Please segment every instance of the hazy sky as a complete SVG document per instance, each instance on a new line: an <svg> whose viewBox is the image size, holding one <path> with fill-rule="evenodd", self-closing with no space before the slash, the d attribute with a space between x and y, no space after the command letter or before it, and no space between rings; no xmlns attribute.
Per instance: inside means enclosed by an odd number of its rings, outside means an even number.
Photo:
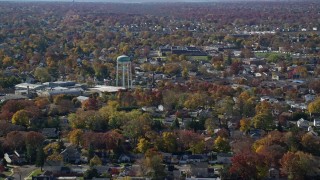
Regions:
<svg viewBox="0 0 320 180"><path fill-rule="evenodd" d="M220 2L227 1L261 1L261 0L74 0L77 2L111 2L130 3L134 3L151 2L215 2L222 1ZM1 1L27 1L25 2L32 1L59 1L72 2L72 0L0 0ZM263 0L262 1L266 1L267 0Z"/></svg>

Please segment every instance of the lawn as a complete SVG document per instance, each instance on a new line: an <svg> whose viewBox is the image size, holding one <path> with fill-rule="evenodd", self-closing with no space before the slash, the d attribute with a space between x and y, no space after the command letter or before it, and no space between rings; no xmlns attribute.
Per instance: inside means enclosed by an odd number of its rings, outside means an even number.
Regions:
<svg viewBox="0 0 320 180"><path fill-rule="evenodd" d="M274 52L255 52L255 56L261 58L266 58L272 55L280 55L278 56L284 55L282 53Z"/></svg>

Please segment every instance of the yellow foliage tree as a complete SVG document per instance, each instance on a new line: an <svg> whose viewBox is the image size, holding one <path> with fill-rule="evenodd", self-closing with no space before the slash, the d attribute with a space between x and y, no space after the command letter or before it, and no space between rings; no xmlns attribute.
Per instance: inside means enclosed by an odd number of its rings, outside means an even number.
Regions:
<svg viewBox="0 0 320 180"><path fill-rule="evenodd" d="M214 150L218 152L229 152L231 148L227 139L223 138L220 136L219 136L215 139L214 144Z"/></svg>
<svg viewBox="0 0 320 180"><path fill-rule="evenodd" d="M317 98L316 100L312 102L308 105L308 109L309 113L320 113L320 98Z"/></svg>
<svg viewBox="0 0 320 180"><path fill-rule="evenodd" d="M249 119L241 119L240 122L240 131L245 132L246 132L250 129L251 125L251 120Z"/></svg>
<svg viewBox="0 0 320 180"><path fill-rule="evenodd" d="M17 125L21 125L27 127L30 125L30 113L28 111L24 110L20 110L18 111L13 115L12 119L12 123Z"/></svg>
<svg viewBox="0 0 320 180"><path fill-rule="evenodd" d="M81 141L81 138L84 133L81 129L76 129L72 130L69 134L69 139L71 143L77 146L79 146Z"/></svg>

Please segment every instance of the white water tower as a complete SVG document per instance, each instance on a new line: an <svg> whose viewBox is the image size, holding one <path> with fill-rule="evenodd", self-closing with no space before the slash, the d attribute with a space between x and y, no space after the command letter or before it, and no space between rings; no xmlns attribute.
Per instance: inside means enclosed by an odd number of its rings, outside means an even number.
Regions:
<svg viewBox="0 0 320 180"><path fill-rule="evenodd" d="M131 65L131 61L129 57L125 55L120 55L122 56L117 57L117 61L116 76L116 86L121 86L125 88L132 88L132 74ZM122 80L119 83L119 78ZM121 76L121 79L120 77Z"/></svg>

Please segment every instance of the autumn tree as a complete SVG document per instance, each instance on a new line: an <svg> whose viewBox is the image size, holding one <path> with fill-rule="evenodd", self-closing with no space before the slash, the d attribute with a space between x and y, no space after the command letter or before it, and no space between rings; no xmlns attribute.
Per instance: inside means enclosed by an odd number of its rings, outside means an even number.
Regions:
<svg viewBox="0 0 320 180"><path fill-rule="evenodd" d="M31 118L30 117L30 113L28 111L24 110L20 110L18 111L13 115L12 119L12 123L17 125L21 125L27 127L31 126L30 125Z"/></svg>
<svg viewBox="0 0 320 180"><path fill-rule="evenodd" d="M40 67L37 67L34 72L34 75L39 81L43 83L43 82L47 82L51 81L51 74L50 76L49 72L47 68Z"/></svg>
<svg viewBox="0 0 320 180"><path fill-rule="evenodd" d="M320 98L317 98L317 99L310 103L309 102L308 109L309 113L320 113Z"/></svg>
<svg viewBox="0 0 320 180"><path fill-rule="evenodd" d="M255 153L250 151L247 151L236 154L231 158L232 164L230 168L230 173L235 174L239 176L243 179L258 179L265 178L267 174L268 166L265 165L262 157Z"/></svg>
<svg viewBox="0 0 320 180"><path fill-rule="evenodd" d="M83 130L79 129L75 129L69 132L69 139L71 143L77 146L79 146L81 141L82 135L84 134Z"/></svg>
<svg viewBox="0 0 320 180"><path fill-rule="evenodd" d="M315 176L318 170L317 168L318 166L318 162L317 158L310 154L299 151L295 152L288 152L282 157L280 161L281 167L281 171L282 173L287 175L288 179L297 180L302 179L306 179L309 177Z"/></svg>
<svg viewBox="0 0 320 180"><path fill-rule="evenodd" d="M247 133L250 129L251 125L251 120L249 119L241 119L240 122L240 131L245 132L243 133Z"/></svg>
<svg viewBox="0 0 320 180"><path fill-rule="evenodd" d="M152 178L153 179L164 179L166 174L165 173L165 167L163 163L163 158L159 152L158 152L154 149L150 149L145 153L145 157L141 161L142 168L144 169L143 172L144 175Z"/></svg>
<svg viewBox="0 0 320 180"><path fill-rule="evenodd" d="M225 152L225 153L230 151L231 147L230 148L229 141L225 138L221 138L223 137L219 136L215 139L214 144L214 150L217 152Z"/></svg>
<svg viewBox="0 0 320 180"><path fill-rule="evenodd" d="M262 114L258 114L252 118L252 122L255 128L261 129L268 130L272 129L274 126L272 115L267 113L260 113Z"/></svg>
<svg viewBox="0 0 320 180"><path fill-rule="evenodd" d="M146 139L144 138L140 138L139 140L136 148L138 152L143 153L144 153L151 147L151 143Z"/></svg>
<svg viewBox="0 0 320 180"><path fill-rule="evenodd" d="M158 143L159 149L163 149L165 152L169 152L171 153L176 152L177 148L177 139L176 135L172 132L164 132L163 131L161 140L162 144L161 142L160 147Z"/></svg>

